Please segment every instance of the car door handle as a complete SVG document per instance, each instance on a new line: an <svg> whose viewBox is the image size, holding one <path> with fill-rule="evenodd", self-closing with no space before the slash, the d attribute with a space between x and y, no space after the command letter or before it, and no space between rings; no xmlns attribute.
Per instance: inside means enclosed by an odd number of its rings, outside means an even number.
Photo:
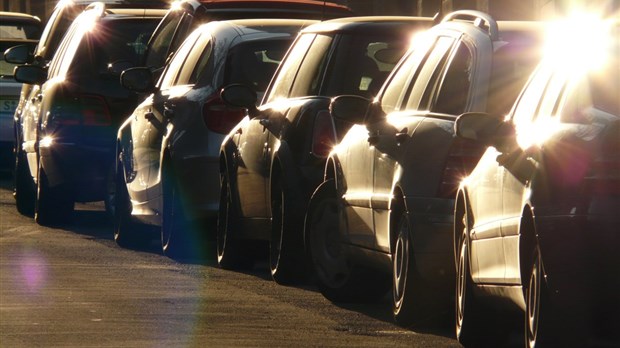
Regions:
<svg viewBox="0 0 620 348"><path fill-rule="evenodd" d="M164 114L163 112L165 118L169 119L174 117L175 113L174 108L175 110L176 105L169 103L164 103Z"/></svg>
<svg viewBox="0 0 620 348"><path fill-rule="evenodd" d="M405 127L404 129L399 132L395 134L396 139L398 144L402 143L406 140L408 139L408 128Z"/></svg>
<svg viewBox="0 0 620 348"><path fill-rule="evenodd" d="M379 141L379 136L380 136L378 132L376 133L369 134L367 141L371 146L375 146Z"/></svg>

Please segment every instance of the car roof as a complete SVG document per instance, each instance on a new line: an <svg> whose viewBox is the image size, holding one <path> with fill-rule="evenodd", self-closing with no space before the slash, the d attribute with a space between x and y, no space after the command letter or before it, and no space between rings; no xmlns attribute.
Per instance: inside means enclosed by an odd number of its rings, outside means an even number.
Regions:
<svg viewBox="0 0 620 348"><path fill-rule="evenodd" d="M99 0L96 2L104 3L107 8L151 8L168 9L170 8L171 0ZM82 7L86 7L95 1L89 0L61 0L57 3L56 7L75 6Z"/></svg>
<svg viewBox="0 0 620 348"><path fill-rule="evenodd" d="M4 21L9 20L16 20L20 21L38 23L38 25L41 21L38 17L27 14L15 12L12 12L0 11L0 20Z"/></svg>
<svg viewBox="0 0 620 348"><path fill-rule="evenodd" d="M318 33L322 32L365 31L371 32L383 28L392 28L396 25L406 25L427 27L431 27L433 24L433 19L429 17L397 16L366 16L364 17L350 17L334 19L321 22L313 25L303 30L304 33L310 32L314 33Z"/></svg>
<svg viewBox="0 0 620 348"><path fill-rule="evenodd" d="M198 0L185 0L184 2L190 4L195 8L202 6L210 12L252 12L256 13L264 12L267 18L273 12L283 13L311 15L318 18L332 18L353 15L353 11L347 6L331 2L324 1L302 0Z"/></svg>

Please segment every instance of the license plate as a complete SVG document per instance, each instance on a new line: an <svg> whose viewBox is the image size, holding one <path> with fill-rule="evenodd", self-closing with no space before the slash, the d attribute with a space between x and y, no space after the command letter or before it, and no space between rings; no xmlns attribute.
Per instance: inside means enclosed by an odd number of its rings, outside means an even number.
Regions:
<svg viewBox="0 0 620 348"><path fill-rule="evenodd" d="M18 99L7 99L3 98L1 99L0 100L0 112L5 113L13 114L14 113L18 103Z"/></svg>

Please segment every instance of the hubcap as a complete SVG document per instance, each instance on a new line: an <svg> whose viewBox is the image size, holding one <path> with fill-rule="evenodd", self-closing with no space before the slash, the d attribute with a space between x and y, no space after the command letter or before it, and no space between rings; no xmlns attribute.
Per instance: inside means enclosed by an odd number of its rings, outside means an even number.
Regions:
<svg viewBox="0 0 620 348"><path fill-rule="evenodd" d="M409 263L409 242L408 233L409 233L406 221L403 220L400 224L399 232L395 247L394 264L394 302L397 308L401 306L405 291L407 279L406 275L407 275Z"/></svg>
<svg viewBox="0 0 620 348"><path fill-rule="evenodd" d="M532 270L528 288L527 305L527 313L528 347L534 347L536 342L539 322L540 289L539 268L539 261L536 257Z"/></svg>
<svg viewBox="0 0 620 348"><path fill-rule="evenodd" d="M463 323L465 300L467 269L467 240L466 236L467 232L466 225L466 218L464 214L462 221L463 221L462 232L460 237L459 252L458 256L459 258L457 273L457 317L456 319L457 331L460 331Z"/></svg>

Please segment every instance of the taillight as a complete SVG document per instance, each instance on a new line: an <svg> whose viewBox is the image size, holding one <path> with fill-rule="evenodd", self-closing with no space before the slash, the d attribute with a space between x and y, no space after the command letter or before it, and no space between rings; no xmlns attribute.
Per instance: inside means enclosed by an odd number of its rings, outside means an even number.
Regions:
<svg viewBox="0 0 620 348"><path fill-rule="evenodd" d="M75 98L62 99L55 102L50 114L50 122L55 125L72 126L82 125L89 126L111 126L111 115L107 103L103 97L95 95L81 95Z"/></svg>
<svg viewBox="0 0 620 348"><path fill-rule="evenodd" d="M461 181L470 174L482 156L484 149L479 143L461 138L457 138L453 143L447 157L438 192L438 196L444 198L453 198Z"/></svg>
<svg viewBox="0 0 620 348"><path fill-rule="evenodd" d="M318 157L327 157L337 140L335 128L330 112L326 110L322 110L317 113L314 124L312 140L312 154Z"/></svg>
<svg viewBox="0 0 620 348"><path fill-rule="evenodd" d="M207 128L214 132L222 134L228 134L232 128L240 122L244 118L246 113L245 109L228 107L218 95L207 98L207 100L203 106L202 111L204 121Z"/></svg>

